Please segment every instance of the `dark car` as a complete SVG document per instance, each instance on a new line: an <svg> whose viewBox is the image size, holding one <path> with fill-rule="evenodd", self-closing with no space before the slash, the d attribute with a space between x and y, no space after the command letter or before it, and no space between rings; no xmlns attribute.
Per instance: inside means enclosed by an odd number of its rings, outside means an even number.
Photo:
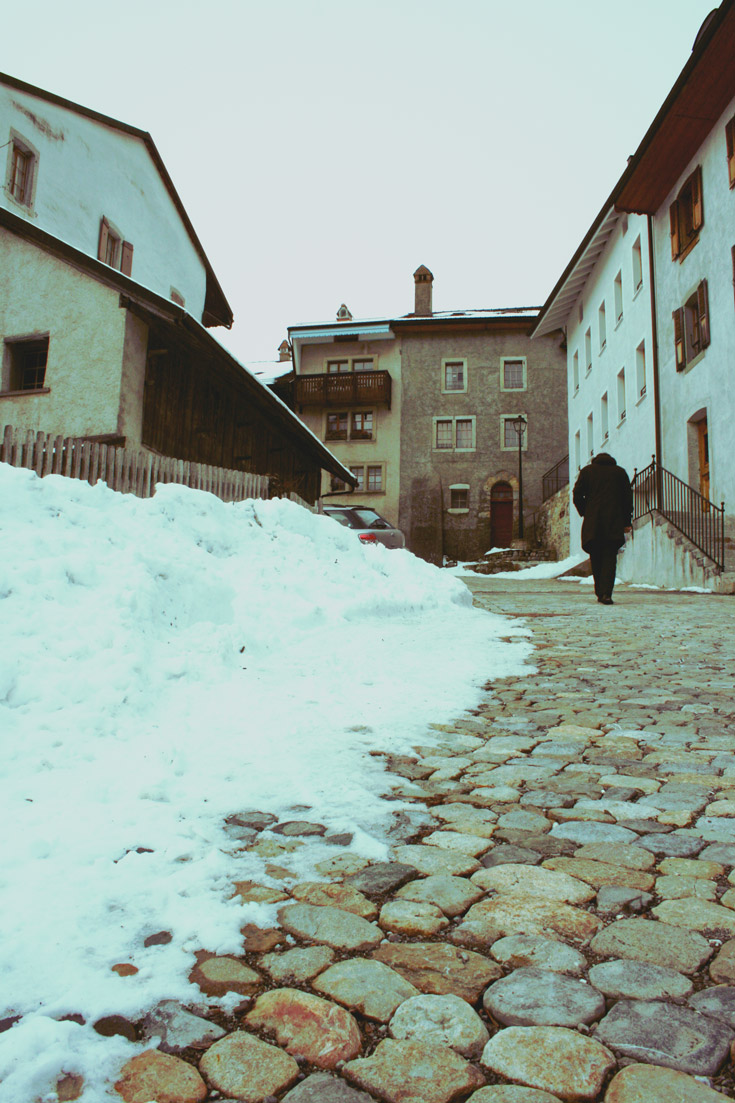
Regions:
<svg viewBox="0 0 735 1103"><path fill-rule="evenodd" d="M324 506L324 514L334 519L344 526L356 532L359 540L366 544L380 543L391 549L405 547L405 539L403 533L394 527L373 509L366 507L357 507L338 505Z"/></svg>

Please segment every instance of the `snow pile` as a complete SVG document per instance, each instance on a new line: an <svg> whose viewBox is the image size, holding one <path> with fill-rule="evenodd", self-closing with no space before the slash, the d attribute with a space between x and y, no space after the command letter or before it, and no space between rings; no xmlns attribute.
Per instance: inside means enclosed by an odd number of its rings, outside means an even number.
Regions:
<svg viewBox="0 0 735 1103"><path fill-rule="evenodd" d="M483 682L525 672L526 634L502 618L473 609L466 586L408 553L362 546L348 530L285 500L227 505L208 494L166 485L148 502L56 476L43 479L0 464L0 607L4 642L0 684L0 725L4 738L0 780L6 835L0 858L4 929L0 944L0 1016L23 1015L22 1021L0 1036L0 1100L20 1103L48 1095L61 1069L86 1076L85 1101L107 1098L103 1084L137 1048L60 1018L74 1012L90 1023L107 1014L137 1015L164 997L194 1002L201 994L187 979L197 949L238 954L243 923L268 921L273 912L232 900L233 880L267 880L262 857L240 849L223 824L229 814L255 809L320 822L331 831L354 833L353 850L371 858L386 856L386 830L397 805L381 799L390 783L372 749L403 752L428 739L427 723L448 721L479 701ZM317 855L307 845L284 858L298 877L313 875L311 862L337 852L322 843ZM143 948L144 938L163 929L173 934L170 944ZM122 961L138 966L136 976L121 978L111 968Z"/></svg>

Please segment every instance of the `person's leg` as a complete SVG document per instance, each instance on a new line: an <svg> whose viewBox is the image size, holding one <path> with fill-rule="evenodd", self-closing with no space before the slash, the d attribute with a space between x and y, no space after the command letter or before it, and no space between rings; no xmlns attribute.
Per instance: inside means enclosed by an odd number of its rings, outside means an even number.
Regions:
<svg viewBox="0 0 735 1103"><path fill-rule="evenodd" d="M600 549L599 584L599 591L598 596L603 600L611 600L615 581L618 548L615 543L607 541Z"/></svg>
<svg viewBox="0 0 735 1103"><path fill-rule="evenodd" d="M603 558L603 552L601 542L595 541L589 545L589 555L591 568L594 581L594 588L596 596L600 599L604 592L601 588L601 573Z"/></svg>

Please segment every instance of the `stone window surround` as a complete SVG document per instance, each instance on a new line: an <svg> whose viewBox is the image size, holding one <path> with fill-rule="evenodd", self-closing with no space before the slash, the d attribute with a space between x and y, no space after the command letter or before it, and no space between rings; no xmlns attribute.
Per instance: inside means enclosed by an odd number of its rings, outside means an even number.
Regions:
<svg viewBox="0 0 735 1103"><path fill-rule="evenodd" d="M382 495L386 493L386 461L367 461L363 463L353 464L347 465L354 475L357 469L362 469L362 486L355 488L352 494L378 494ZM368 469L372 468L380 468L381 472L380 476L381 484L380 489L369 489L367 484L368 480Z"/></svg>
<svg viewBox="0 0 735 1103"><path fill-rule="evenodd" d="M378 370L378 354L358 354L349 355L342 356L337 354L333 354L324 358L323 363L323 374L340 374L330 372L329 365L336 363L345 363L349 366L345 370L350 372L356 370L361 371ZM365 368L364 364L369 361L372 366ZM359 365L355 368L355 362Z"/></svg>
<svg viewBox="0 0 735 1103"><path fill-rule="evenodd" d="M506 445L505 440L505 423L509 420L513 420L521 415L525 418L527 423L522 442L521 451L525 453L528 449L528 439L529 435L528 424L528 414L524 411L520 411L510 414L506 413L499 416L500 450L507 452L518 452L517 434L515 444L511 446Z"/></svg>
<svg viewBox="0 0 735 1103"><path fill-rule="evenodd" d="M527 390L527 358L521 355L515 356L504 356L500 356L500 390L503 392L514 392ZM505 362L522 363L523 381L521 387L507 387L505 384Z"/></svg>
<svg viewBox="0 0 735 1103"><path fill-rule="evenodd" d="M447 510L447 513L453 515L465 515L469 513L469 494L470 486L466 483L457 483L451 484L448 488L450 493L450 506ZM468 504L466 507L452 507L451 504L453 491L466 491Z"/></svg>
<svg viewBox="0 0 735 1103"><path fill-rule="evenodd" d="M441 364L441 394L455 394L466 393L468 388L468 372L467 359L459 357L447 357L442 359ZM461 365L463 369L463 387L447 387L446 382L446 368L451 365Z"/></svg>
<svg viewBox="0 0 735 1103"><path fill-rule="evenodd" d="M476 451L476 415L464 415L458 416L442 415L432 417L432 451L446 454L467 453ZM456 447L457 427L458 421L467 421L471 422L472 438L471 448ZM437 447L437 427L439 422L452 422L452 447L442 448Z"/></svg>

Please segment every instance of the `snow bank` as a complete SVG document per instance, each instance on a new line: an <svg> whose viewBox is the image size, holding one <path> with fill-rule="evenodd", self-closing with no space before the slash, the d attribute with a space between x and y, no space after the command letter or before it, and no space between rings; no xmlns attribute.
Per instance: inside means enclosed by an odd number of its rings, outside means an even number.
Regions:
<svg viewBox="0 0 735 1103"><path fill-rule="evenodd" d="M243 922L270 918L261 906L243 907L231 898L233 880L267 880L262 857L239 849L224 828L224 817L251 808L316 821L337 832L353 831L355 852L382 858L393 804L381 799L390 782L371 749L401 751L428 739L426 724L450 720L479 700L483 682L522 672L530 646L510 621L472 608L470 595L463 583L406 553L361 545L348 530L285 500L224 504L213 496L175 486L160 487L147 502L56 476L44 478L0 464L0 608L4 642L0 684L0 724L4 737L0 784L7 833L0 861L4 932L0 942L0 1017L23 1014L22 1022L0 1035L0 1100L21 1103L48 1094L59 1071L83 1073L88 1083L84 1100L107 1098L101 1086L136 1048L58 1018L75 1012L91 1023L104 1014L138 1015L164 997L192 1001L201 995L187 980L196 949L239 953ZM297 876L311 875L315 848L306 846L285 858ZM144 938L163 929L174 935L170 945L143 948ZM122 979L110 969L130 961L140 972ZM316 860L331 853L322 842Z"/></svg>

